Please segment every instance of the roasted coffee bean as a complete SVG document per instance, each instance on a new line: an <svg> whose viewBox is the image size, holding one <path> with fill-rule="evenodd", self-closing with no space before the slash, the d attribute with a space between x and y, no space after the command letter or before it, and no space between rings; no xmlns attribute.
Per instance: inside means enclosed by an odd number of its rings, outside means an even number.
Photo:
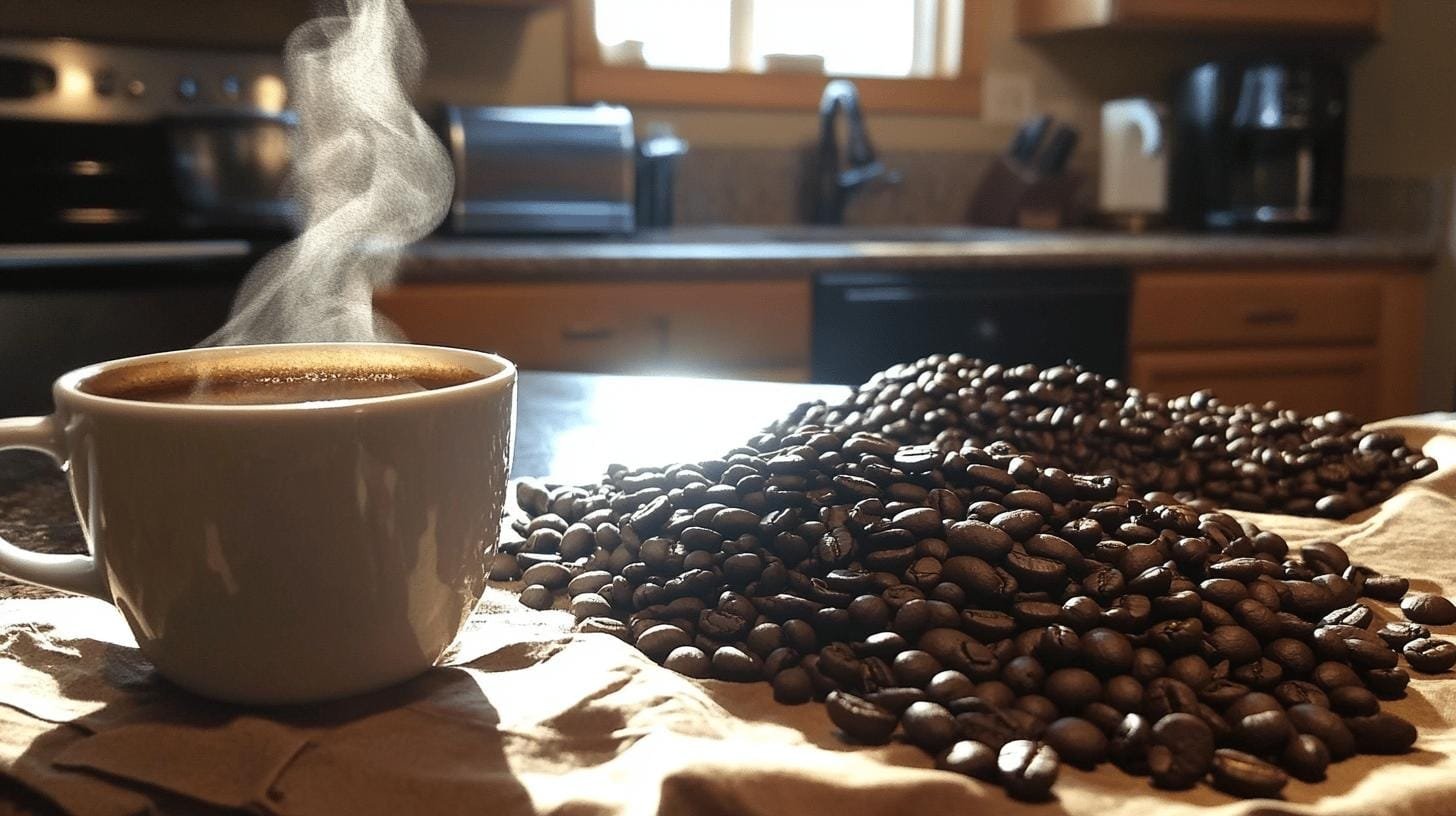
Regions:
<svg viewBox="0 0 1456 816"><path fill-rule="evenodd" d="M1042 629L1033 653L1045 666L1056 667L1066 665L1074 661L1081 653L1081 643L1076 633L1068 627L1057 624L1053 624ZM1129 659L1131 649L1129 645Z"/></svg>
<svg viewBox="0 0 1456 816"><path fill-rule="evenodd" d="M1369 689L1362 686L1344 686L1333 690L1329 693L1330 705L1332 710L1346 717L1371 715L1379 711L1379 700Z"/></svg>
<svg viewBox="0 0 1456 816"><path fill-rule="evenodd" d="M927 701L927 696L922 689L907 687L887 687L865 693L863 698L887 709L898 716L903 716L904 712L913 704Z"/></svg>
<svg viewBox="0 0 1456 816"><path fill-rule="evenodd" d="M1430 625L1448 625L1456 623L1456 604L1442 596L1428 593L1416 593L1405 597L1400 604L1401 609L1407 619L1413 622Z"/></svg>
<svg viewBox="0 0 1456 816"><path fill-rule="evenodd" d="M1317 574L1340 574L1351 565L1347 554L1341 547L1331 542L1319 541L1301 546L1300 551L1301 558L1305 564Z"/></svg>
<svg viewBox="0 0 1456 816"><path fill-rule="evenodd" d="M1007 663L1002 671L1001 678L1016 694L1020 695L1038 693L1046 679L1046 672L1039 660L1032 656L1024 655L1013 659Z"/></svg>
<svg viewBox="0 0 1456 816"><path fill-rule="evenodd" d="M1057 778L1060 767L1060 759L1056 751L1048 745L1031 740L1020 739L1007 742L998 753L997 764L999 781L1011 796L1027 801L1040 801L1049 797L1051 788Z"/></svg>
<svg viewBox="0 0 1456 816"><path fill-rule="evenodd" d="M1087 631L1080 639L1082 658L1088 668L1101 675L1107 676L1127 673L1132 667L1134 659L1134 648L1130 639L1122 633L1109 628L1099 627Z"/></svg>
<svg viewBox="0 0 1456 816"><path fill-rule="evenodd" d="M1368 715L1346 717L1344 722L1354 737L1356 746L1362 753L1379 754L1397 754L1407 752L1417 739L1417 731L1413 725L1399 716L1388 712L1378 712Z"/></svg>
<svg viewBox="0 0 1456 816"><path fill-rule="evenodd" d="M1051 722L1041 738L1053 748L1062 760L1076 767L1090 770L1107 759L1108 741L1103 731L1088 720L1077 717L1064 717Z"/></svg>
<svg viewBox="0 0 1456 816"><path fill-rule="evenodd" d="M538 610L550 609L553 604L553 597L551 589L539 584L530 584L521 591L519 598L521 603L530 608Z"/></svg>
<svg viewBox="0 0 1456 816"><path fill-rule="evenodd" d="M1264 711L1275 711L1282 710L1283 706L1274 696L1260 692L1252 692L1237 700L1226 707L1223 714L1232 722L1240 722L1246 717Z"/></svg>
<svg viewBox="0 0 1456 816"><path fill-rule="evenodd" d="M1128 673L1141 682L1146 683L1163 675L1167 667L1166 660L1155 650L1145 647L1139 647L1134 650L1132 667Z"/></svg>
<svg viewBox="0 0 1456 816"><path fill-rule="evenodd" d="M1288 781L1286 773L1278 767L1250 754L1230 749L1219 749L1215 752L1212 764L1212 781L1215 788L1237 796L1249 798L1274 798L1279 796Z"/></svg>
<svg viewBox="0 0 1456 816"><path fill-rule="evenodd" d="M1011 707L1014 711L1020 711L1030 715L1045 724L1058 718L1060 710L1055 703L1045 696L1033 694L1016 698ZM1023 734L1029 737L1040 737L1040 731Z"/></svg>
<svg viewBox="0 0 1456 816"><path fill-rule="evenodd" d="M1152 727L1150 744L1147 750L1147 764L1154 783L1163 788L1177 790L1189 788L1202 779L1212 766L1215 748L1214 736L1208 725L1195 715L1184 713L1173 713L1160 718Z"/></svg>
<svg viewBox="0 0 1456 816"><path fill-rule="evenodd" d="M1197 693L1200 702L1212 706L1217 709L1223 709L1251 692L1249 687L1225 678L1216 678L1198 688Z"/></svg>
<svg viewBox="0 0 1456 816"><path fill-rule="evenodd" d="M899 723L898 718L888 709L848 693L837 691L829 694L826 700L826 707L831 721L848 736L861 743L875 745L886 743Z"/></svg>
<svg viewBox="0 0 1456 816"><path fill-rule="evenodd" d="M943 706L934 702L925 701L912 703L900 717L900 726L904 729L906 737L910 742L932 753L936 753L948 747L958 739L959 728L953 715Z"/></svg>
<svg viewBox="0 0 1456 816"><path fill-rule="evenodd" d="M1374 614L1372 610L1363 604L1356 604L1331 611L1322 618L1321 623L1327 625L1339 624L1353 626L1364 629L1369 627L1374 620Z"/></svg>
<svg viewBox="0 0 1456 816"><path fill-rule="evenodd" d="M1356 749L1355 738L1342 719L1336 714L1328 709L1308 704L1302 704L1288 708L1287 715L1298 732L1317 736L1328 749L1332 760L1339 761L1352 755Z"/></svg>
<svg viewBox="0 0 1456 816"><path fill-rule="evenodd" d="M1264 648L1264 656L1280 666L1286 675L1303 676L1313 670L1317 663L1316 655L1309 645L1300 640L1288 637L1279 637L1269 642Z"/></svg>
<svg viewBox="0 0 1456 816"><path fill-rule="evenodd" d="M1102 692L1101 685L1096 676L1084 669L1076 667L1058 669L1050 673L1043 684L1042 693L1056 704L1062 712L1078 712L1086 705L1098 699Z"/></svg>
<svg viewBox="0 0 1456 816"><path fill-rule="evenodd" d="M1343 686L1357 686L1362 684L1360 678L1348 664L1332 661L1326 661L1317 665L1311 675L1312 680L1327 693L1336 688Z"/></svg>
<svg viewBox="0 0 1456 816"><path fill-rule="evenodd" d="M1406 644L1418 639L1431 637L1431 633L1429 629L1419 624L1402 621L1392 621L1387 623L1375 633L1392 649L1399 650L1404 648Z"/></svg>
<svg viewBox="0 0 1456 816"><path fill-rule="evenodd" d="M1004 560L1004 567L1017 581L1023 587L1030 590L1052 590L1060 588L1066 579L1067 569L1065 564L1051 559L1012 551Z"/></svg>
<svg viewBox="0 0 1456 816"><path fill-rule="evenodd" d="M1409 590L1409 581L1404 578L1393 576L1369 576L1364 583L1362 590L1365 596L1379 600L1391 602L1399 601Z"/></svg>
<svg viewBox="0 0 1456 816"><path fill-rule="evenodd" d="M984 700L987 704L1003 708L1010 707L1016 698L1015 692L1003 682L998 680L978 682L975 687L974 696Z"/></svg>
<svg viewBox="0 0 1456 816"><path fill-rule="evenodd" d="M1107 736L1115 733L1126 713L1103 702L1093 702L1084 707L1080 713L1080 716L1093 724Z"/></svg>
<svg viewBox="0 0 1456 816"><path fill-rule="evenodd" d="M1315 782L1323 780L1331 760L1328 748L1319 738L1311 734L1297 734L1286 746L1280 758L1281 764L1292 776L1306 782Z"/></svg>
<svg viewBox="0 0 1456 816"><path fill-rule="evenodd" d="M967 633L984 642L991 642L1013 636L1018 632L1015 620L1008 614L995 610L967 609L960 614L961 628Z"/></svg>
<svg viewBox="0 0 1456 816"><path fill-rule="evenodd" d="M1137 713L1129 713L1124 717L1109 741L1109 755L1113 762L1128 773L1141 774L1148 772L1147 759L1148 751L1152 744L1152 723Z"/></svg>
<svg viewBox="0 0 1456 816"><path fill-rule="evenodd" d="M987 710L974 710L956 714L957 723L963 737L980 742L997 751L1009 741L1020 738L1019 732L1019 723L1009 715L1009 709L992 707ZM984 704L979 708L985 708Z"/></svg>
<svg viewBox="0 0 1456 816"><path fill-rule="evenodd" d="M972 637L958 630L945 628L934 628L921 635L917 643L918 648L928 653L944 667L960 671L975 680L994 679L999 669L999 663L992 651Z"/></svg>
<svg viewBox="0 0 1456 816"><path fill-rule="evenodd" d="M750 682L763 679L764 673L764 663L758 656L732 645L726 645L716 649L711 658L711 668L714 677L735 682Z"/></svg>
<svg viewBox="0 0 1456 816"><path fill-rule="evenodd" d="M936 675L943 670L940 662L926 652L918 650L905 650L893 657L892 669L897 680L905 686L924 687Z"/></svg>
<svg viewBox="0 0 1456 816"><path fill-rule="evenodd" d="M1402 651L1409 665L1415 670L1429 674L1441 673L1449 670L1456 665L1456 644L1440 638L1423 637L1411 641L1404 646Z"/></svg>
<svg viewBox="0 0 1456 816"><path fill-rule="evenodd" d="M1235 734L1240 744L1248 750L1261 755L1276 753L1295 735L1296 731L1283 710L1271 710L1254 713L1243 718L1234 725Z"/></svg>
<svg viewBox="0 0 1456 816"><path fill-rule="evenodd" d="M1397 667L1393 669L1374 669L1364 672L1363 679L1369 689L1382 699L1398 699L1403 696L1410 680L1409 674L1402 668Z"/></svg>
<svg viewBox="0 0 1456 816"><path fill-rule="evenodd" d="M959 740L943 751L936 759L936 768L983 780L994 780L997 775L997 752L984 744L973 740Z"/></svg>
<svg viewBox="0 0 1456 816"><path fill-rule="evenodd" d="M998 515L990 521L991 525L1003 531L1015 541L1024 541L1033 534L1039 531L1045 522L1045 517L1039 512L1027 509L1011 509Z"/></svg>
<svg viewBox="0 0 1456 816"><path fill-rule="evenodd" d="M1197 617L1164 621L1151 627L1145 634L1147 644L1167 656L1185 655L1197 650L1203 642L1204 630L1202 622Z"/></svg>
<svg viewBox="0 0 1456 816"><path fill-rule="evenodd" d="M1144 714L1155 722L1171 713L1188 713L1194 711L1200 703L1196 694L1190 686L1172 677L1159 677L1147 684L1142 705Z"/></svg>
<svg viewBox="0 0 1456 816"><path fill-rule="evenodd" d="M1271 691L1275 699L1286 708L1305 703L1312 704L1326 708L1330 708L1330 702L1326 693L1313 683L1298 680L1281 682Z"/></svg>
<svg viewBox="0 0 1456 816"><path fill-rule="evenodd" d="M1242 664L1256 659L1262 654L1262 649L1257 638L1247 629L1237 626L1218 626L1208 632L1204 639L1205 643L1219 659L1226 660L1235 665Z"/></svg>
<svg viewBox="0 0 1456 816"><path fill-rule="evenodd" d="M976 695L976 684L961 672L947 669L936 673L925 685L925 692L929 698L944 705L959 699Z"/></svg>
<svg viewBox="0 0 1456 816"><path fill-rule="evenodd" d="M710 675L711 665L708 655L696 647L691 645L675 647L663 661L663 666L687 677L700 678L705 678Z"/></svg>

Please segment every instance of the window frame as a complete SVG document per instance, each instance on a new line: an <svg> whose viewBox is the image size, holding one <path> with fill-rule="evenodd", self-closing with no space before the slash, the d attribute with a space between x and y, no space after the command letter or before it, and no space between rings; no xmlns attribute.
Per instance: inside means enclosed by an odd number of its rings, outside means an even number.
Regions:
<svg viewBox="0 0 1456 816"><path fill-rule="evenodd" d="M837 75L796 73L714 72L660 69L604 64L596 34L594 0L570 0L570 94L575 103L589 103L601 100L625 103L748 109L804 110L816 108L826 82ZM989 12L987 0L949 0L963 4L959 72L954 78L899 78L848 76L857 86L865 107L879 111L963 115L973 116L980 113L984 49L985 20Z"/></svg>

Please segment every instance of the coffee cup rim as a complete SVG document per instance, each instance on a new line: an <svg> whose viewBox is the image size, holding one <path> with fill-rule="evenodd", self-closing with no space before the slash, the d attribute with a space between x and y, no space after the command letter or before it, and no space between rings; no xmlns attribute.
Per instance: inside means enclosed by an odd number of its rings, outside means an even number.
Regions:
<svg viewBox="0 0 1456 816"><path fill-rule="evenodd" d="M367 406L396 404L428 398L438 399L475 390L493 390L515 380L518 372L516 365L505 357L482 351L434 345L393 342L343 342L330 342L247 344L172 350L109 360L85 366L63 374L53 383L54 398L59 408L62 398L72 403L129 410L218 414L261 413L315 414L343 411L356 411ZM458 359L487 360L498 369L491 374L481 373L479 379L419 392L310 402L235 404L156 402L103 395L82 390L80 384L105 371L129 365L141 365L181 357L236 354L283 349L298 351L313 349L391 349L411 354L442 355Z"/></svg>

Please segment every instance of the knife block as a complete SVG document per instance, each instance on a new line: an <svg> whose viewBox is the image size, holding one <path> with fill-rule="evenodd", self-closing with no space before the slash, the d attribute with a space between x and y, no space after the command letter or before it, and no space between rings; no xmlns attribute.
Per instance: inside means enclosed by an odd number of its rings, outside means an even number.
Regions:
<svg viewBox="0 0 1456 816"><path fill-rule="evenodd" d="M1051 176L1042 176L999 155L986 170L972 195L967 214L967 222L985 226L1054 229L1072 224L1076 201L1076 195L1082 180L1081 174L1066 172Z"/></svg>

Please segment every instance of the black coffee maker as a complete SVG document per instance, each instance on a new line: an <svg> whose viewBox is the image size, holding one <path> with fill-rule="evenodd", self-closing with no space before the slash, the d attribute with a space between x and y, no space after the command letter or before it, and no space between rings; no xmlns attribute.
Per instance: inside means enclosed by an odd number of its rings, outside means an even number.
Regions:
<svg viewBox="0 0 1456 816"><path fill-rule="evenodd" d="M1314 61L1261 61L1244 63L1206 63L1191 70L1178 85L1174 106L1173 157L1169 199L1174 221L1187 228L1260 232L1328 231L1338 226L1341 209L1346 118L1346 77L1341 65Z"/></svg>

